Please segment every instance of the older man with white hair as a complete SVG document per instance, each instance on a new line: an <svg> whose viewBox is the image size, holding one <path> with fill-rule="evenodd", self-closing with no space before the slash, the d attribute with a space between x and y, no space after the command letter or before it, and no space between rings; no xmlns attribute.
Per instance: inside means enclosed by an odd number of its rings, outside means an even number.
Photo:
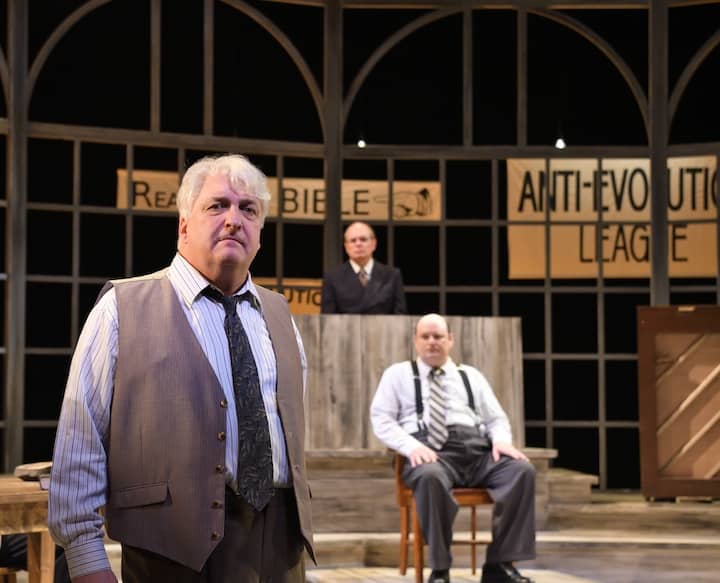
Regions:
<svg viewBox="0 0 720 583"><path fill-rule="evenodd" d="M249 270L257 252L270 197L264 174L241 155L202 158L187 169L178 192L178 251L168 268L150 275L108 282L85 324L73 357L56 438L49 502L49 527L56 541L64 547L73 583L117 583L104 548L104 524L110 537L122 544L122 580L126 583L168 582L181 583L304 583L304 547L312 554L310 497L305 467L303 394L306 364L302 343L283 296L254 284Z"/></svg>
<svg viewBox="0 0 720 583"><path fill-rule="evenodd" d="M396 363L385 370L371 405L371 419L374 432L381 441L407 458L403 473L404 482L413 489L423 535L429 546L431 573L428 583L450 583L452 526L458 507L451 493L452 487L485 487L493 500L492 541L488 548L480 583L532 583L530 579L521 575L513 565L514 561L533 559L535 555L535 532L534 509L535 471L525 455L513 446L509 421L486 379L475 367L457 364L449 357L454 341L445 319L436 313L422 316L416 325L414 343L417 356L416 360Z"/></svg>

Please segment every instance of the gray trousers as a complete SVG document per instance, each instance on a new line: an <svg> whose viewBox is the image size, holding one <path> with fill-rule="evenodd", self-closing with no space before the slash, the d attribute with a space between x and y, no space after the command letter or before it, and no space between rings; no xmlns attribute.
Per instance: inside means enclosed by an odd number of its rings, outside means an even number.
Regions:
<svg viewBox="0 0 720 583"><path fill-rule="evenodd" d="M535 515L534 511L535 471L533 464L503 456L495 463L490 452L476 427L450 426L448 440L439 453L439 462L419 465L413 469L408 462L404 465L403 478L406 484L413 489L423 536L429 547L429 560L431 569L450 569L452 562L450 547L452 539L452 524L459 509L450 491L452 487L482 487L487 489L494 503L492 514L492 543L487 547L486 562L491 563L535 559Z"/></svg>
<svg viewBox="0 0 720 583"><path fill-rule="evenodd" d="M190 583L305 583L304 546L300 532L293 489L276 489L276 493L262 512L257 512L240 497L226 489L226 515L224 536L199 573L185 566L146 550L122 545L122 579L124 583L150 583L157 582ZM188 524L188 529L192 529L194 525Z"/></svg>

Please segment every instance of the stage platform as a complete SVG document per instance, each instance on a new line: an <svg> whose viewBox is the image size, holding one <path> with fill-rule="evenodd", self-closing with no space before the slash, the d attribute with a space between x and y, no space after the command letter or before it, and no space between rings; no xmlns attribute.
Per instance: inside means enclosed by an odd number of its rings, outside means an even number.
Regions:
<svg viewBox="0 0 720 583"><path fill-rule="evenodd" d="M537 532L538 555L536 560L517 565L538 583L648 583L652 582L715 583L720 577L720 502L700 499L683 499L665 502L648 502L638 493L592 493L585 503L552 505L547 527ZM394 533L382 532L345 533L318 533L316 542L319 566L308 564L307 583L414 583L414 572L411 568L403 578L397 571L398 536ZM460 546L451 573L453 583L478 582L479 575L471 576L467 552ZM120 576L120 546L109 542L107 546L115 572ZM26 573L20 573L18 583L27 583ZM484 550L480 550L478 559L481 565ZM489 541L489 533L483 532L482 536Z"/></svg>
<svg viewBox="0 0 720 583"><path fill-rule="evenodd" d="M351 569L319 570L308 574L307 583L406 583L411 580L408 574L401 576L396 569L372 568L356 568ZM523 569L523 575L530 577L537 583L593 583L593 580L576 577L553 571L544 571L532 569ZM479 579L478 574L473 575L469 569L452 569L451 574L451 583L477 583Z"/></svg>
<svg viewBox="0 0 720 583"><path fill-rule="evenodd" d="M538 583L627 583L674 582L694 583L719 581L720 571L720 501L688 500L661 502L648 502L638 493L593 493L586 503L552 506L547 527L537 533L538 558L517 565ZM329 533L317 535L318 557L321 563L318 569L309 569L307 580L313 583L346 583L395 582L414 583L414 572L411 568L403 578L397 571L398 536L390 533ZM454 583L478 582L479 575L471 576L468 551L463 547L457 547L451 576ZM485 552L481 548L478 559L480 565ZM485 531L481 536L489 541L489 533Z"/></svg>

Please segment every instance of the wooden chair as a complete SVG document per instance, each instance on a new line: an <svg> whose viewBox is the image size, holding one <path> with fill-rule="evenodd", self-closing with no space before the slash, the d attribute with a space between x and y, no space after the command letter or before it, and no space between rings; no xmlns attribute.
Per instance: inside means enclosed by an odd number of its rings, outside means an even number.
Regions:
<svg viewBox="0 0 720 583"><path fill-rule="evenodd" d="M19 569L12 568L0 567L0 583L16 583L17 580L16 575Z"/></svg>
<svg viewBox="0 0 720 583"><path fill-rule="evenodd" d="M408 560L409 524L412 519L413 556L415 569L415 583L423 583L423 574L424 560L423 551L424 541L417 514L412 490L402 482L402 473L405 457L396 453L394 463L397 500L400 510L400 555L399 568L401 576L407 572ZM452 493L460 507L471 507L470 530L471 540L453 540L453 544L463 544L471 546L471 562L472 574L476 573L477 566L476 555L476 547L482 543L477 540L476 525L476 506L486 504L492 504L492 500L486 490L481 488L453 488Z"/></svg>

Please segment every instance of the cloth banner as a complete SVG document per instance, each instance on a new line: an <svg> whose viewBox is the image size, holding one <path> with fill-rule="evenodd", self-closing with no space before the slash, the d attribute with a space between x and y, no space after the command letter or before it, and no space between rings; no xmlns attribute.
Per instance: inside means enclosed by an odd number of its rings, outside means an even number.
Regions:
<svg viewBox="0 0 720 583"><path fill-rule="evenodd" d="M650 162L643 159L508 159L507 164L508 271L510 279L543 279L548 271L551 278L596 278L601 268L605 278L649 278L651 271L651 242L650 213L652 200L650 188ZM672 158L668 160L669 196L667 201L669 274L673 277L716 277L717 259L718 194L716 160L714 156L696 157ZM550 266L545 263L549 244Z"/></svg>

